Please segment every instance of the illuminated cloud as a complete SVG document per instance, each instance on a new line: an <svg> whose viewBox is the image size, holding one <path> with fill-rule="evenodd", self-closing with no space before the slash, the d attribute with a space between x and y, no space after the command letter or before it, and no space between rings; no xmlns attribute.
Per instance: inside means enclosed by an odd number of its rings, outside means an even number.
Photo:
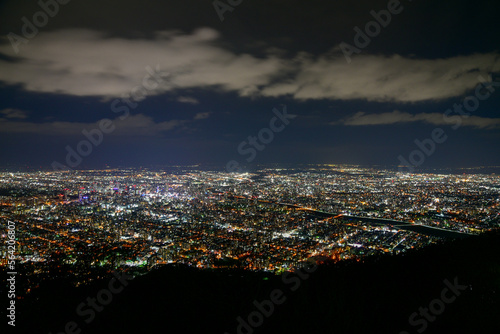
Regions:
<svg viewBox="0 0 500 334"><path fill-rule="evenodd" d="M443 59L416 59L406 58L396 55L390 57L369 55L358 55L356 61L348 65L343 57L321 57L317 60L311 59L304 60L294 80L282 83L277 83L265 88L262 93L266 96L275 96L290 95L299 100L319 99L344 100L364 99L369 101L390 102L414 102L445 99L459 96L472 89L478 84L478 76L488 77L489 72L500 72L500 65L499 54L476 54Z"/></svg>
<svg viewBox="0 0 500 334"><path fill-rule="evenodd" d="M160 31L152 38L125 38L113 37L91 30L63 30L40 33L20 55L16 55L9 44L0 45L0 67L0 80L11 85L20 85L27 91L84 96L99 96L109 99L130 93L131 89L142 84L148 66L154 68L158 67L165 76L163 84L149 93L151 95L173 92L179 93L178 102L196 104L199 100L182 95L181 89L201 88L229 92L235 92L241 96L257 97L261 96L272 97L290 96L297 100L361 100L406 103L439 100L460 96L474 88L478 83L478 76L488 77L491 72L500 72L500 62L498 53L474 54L443 59L427 59L407 58L397 55L390 56L361 54L349 65L338 50L317 57L301 52L294 58L285 58L282 54L272 53L259 57L244 53L235 53L224 48L220 34L212 28L201 28L187 34L176 31Z"/></svg>
<svg viewBox="0 0 500 334"><path fill-rule="evenodd" d="M201 113L197 113L194 118L194 120L208 119L207 118L209 117L210 113L211 112L203 112Z"/></svg>
<svg viewBox="0 0 500 334"><path fill-rule="evenodd" d="M9 44L0 45L0 52L16 61L0 60L0 81L13 85L22 85L27 91L85 96L119 97L130 92L132 88L142 83L148 66L155 68L158 64L162 73L169 73L166 82L151 93L158 94L177 89L196 87L201 89L210 87L227 91L235 91L243 95L254 94L259 86L268 84L272 76L283 68L283 62L275 57L260 59L247 54L237 54L227 51L216 45L219 35L215 30L208 28L196 29L192 34L183 34L177 31L158 32L154 39L130 39L111 37L92 30L65 30L42 33L30 42L29 48L17 57Z"/></svg>
<svg viewBox="0 0 500 334"><path fill-rule="evenodd" d="M195 104L199 104L199 102L196 98L183 96L181 96L177 98L177 101L182 103Z"/></svg>

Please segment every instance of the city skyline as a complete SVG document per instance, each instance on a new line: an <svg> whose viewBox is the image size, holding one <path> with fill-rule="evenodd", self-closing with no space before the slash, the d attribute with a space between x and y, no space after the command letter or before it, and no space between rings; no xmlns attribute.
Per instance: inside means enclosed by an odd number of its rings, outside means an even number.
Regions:
<svg viewBox="0 0 500 334"><path fill-rule="evenodd" d="M465 295L456 305L488 325L495 320L488 315L495 306L494 298L484 302L484 295L492 297L497 286L484 280L497 278L498 251L486 249L498 244L500 208L500 176L481 169L466 169L458 173L402 173L396 169L370 168L353 165L309 165L301 167L261 167L254 171L229 173L225 170L209 170L194 166L178 166L165 169L133 168L112 168L96 170L60 170L0 172L0 215L2 243L0 265L7 271L8 325L23 332L64 330L76 332L108 332L102 323L124 332L138 332L129 326L144 328L158 322L178 323L187 332L197 332L183 316L199 319L221 312L205 324L215 332L247 333L254 328L271 329L275 320L280 328L290 323L289 319L279 321L280 308L315 307L313 313L335 310L336 291L354 291L338 306L350 315L366 320L371 316L358 310L360 303L393 303L399 310L378 313L367 325L370 329L393 327L439 330L439 323L431 321L425 308L416 308L419 298L406 298L397 284L420 287L425 296L434 298L434 290L421 282L444 283L456 296ZM439 316L446 305L454 301L441 293L441 299L433 299L429 304L432 315ZM133 305L139 305L148 321L138 321L136 317L122 317L121 312L136 312ZM162 309L160 318L156 312L158 305L172 305L177 311L180 303L182 318ZM171 301L173 293L163 291L168 287L175 288L181 300L194 299L192 303ZM268 287L260 292L235 293L234 288L245 291L261 284ZM354 278L337 283L339 277L331 272L343 271ZM209 291L209 312L202 304L201 291ZM327 286L316 292L312 288L322 276ZM322 318L321 333L332 324L330 316ZM140 292L139 302L127 301L135 290ZM306 301L293 302L292 295L306 295ZM216 302L228 296L236 299L217 306ZM446 328L461 326L459 322L444 321ZM383 295L364 299L380 287ZM345 330L359 329L359 325L348 324ZM439 270L428 267L431 262L438 263ZM450 308L449 313L455 317L460 313ZM317 298L323 301L319 305L309 300ZM345 302L353 303L353 307L344 307ZM381 282L391 285L383 290ZM305 282L314 275L313 283ZM265 296L270 286L276 287ZM234 282L227 285L220 280Z"/></svg>
<svg viewBox="0 0 500 334"><path fill-rule="evenodd" d="M250 173L229 174L224 171L209 171L191 167L180 167L175 171L136 169L120 169L77 171L55 171L0 173L0 193L1 219L15 222L17 235L24 241L17 246L18 259L25 263L34 263L41 266L38 275L56 253L63 254L85 278L85 265L135 268L147 272L158 264L180 263L201 268L221 268L236 265L244 269L279 273L296 269L305 261L312 259L318 262L356 259L388 253L396 254L451 239L475 236L498 229L499 201L498 196L499 176L483 174L406 174L391 170L342 165L338 166L317 165L302 169L266 168ZM76 284L81 284L86 279L77 277Z"/></svg>

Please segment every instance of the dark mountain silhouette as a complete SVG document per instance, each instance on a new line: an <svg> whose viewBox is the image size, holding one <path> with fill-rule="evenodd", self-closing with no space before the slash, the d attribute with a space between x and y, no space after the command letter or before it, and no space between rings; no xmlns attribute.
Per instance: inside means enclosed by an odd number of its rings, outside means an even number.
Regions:
<svg viewBox="0 0 500 334"><path fill-rule="evenodd" d="M106 288L112 275L88 286L76 288L55 281L43 285L19 303L16 330L21 333L62 333L68 321L74 321L82 333L280 333L413 333L417 333L427 325L423 333L489 333L499 329L497 318L500 313L500 233L492 232L481 236L452 241L402 255L367 258L363 263L352 261L321 265L307 277L305 270L284 277L266 273L256 273L236 269L218 270L201 270L181 265L168 265L154 270L131 281L121 292L114 295L112 300L88 325L76 312L77 306L89 297L95 297L101 289ZM272 313L269 317L263 316L262 324L253 329L244 324L238 332L238 316L248 323L248 316L259 308L255 305L278 294L283 303L272 307L265 303L263 313ZM421 307L429 308L430 304L439 314L431 321L418 314L413 320L418 323L413 327L408 318ZM460 287L456 299L450 288L442 294L447 285L445 280ZM254 313L253 324L259 324L259 316ZM443 298L455 300L448 303L440 302Z"/></svg>

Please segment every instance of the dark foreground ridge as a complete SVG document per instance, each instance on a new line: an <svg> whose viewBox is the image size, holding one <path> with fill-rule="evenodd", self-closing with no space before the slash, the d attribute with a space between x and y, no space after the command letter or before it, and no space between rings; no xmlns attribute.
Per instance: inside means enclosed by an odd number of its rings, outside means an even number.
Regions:
<svg viewBox="0 0 500 334"><path fill-rule="evenodd" d="M104 278L90 286L74 288L55 282L44 286L20 302L16 329L18 333L189 333L384 333L489 333L497 331L500 308L500 233L493 232L477 237L451 241L402 255L366 259L364 263L349 262L322 265L305 270L285 276L236 270L200 270L184 266L170 265L162 267L128 282L126 288L114 295L112 301L87 324L91 313L81 316L76 313L77 306L89 297L95 297L101 289L106 288L112 276ZM64 330L70 320L77 324L76 329Z"/></svg>

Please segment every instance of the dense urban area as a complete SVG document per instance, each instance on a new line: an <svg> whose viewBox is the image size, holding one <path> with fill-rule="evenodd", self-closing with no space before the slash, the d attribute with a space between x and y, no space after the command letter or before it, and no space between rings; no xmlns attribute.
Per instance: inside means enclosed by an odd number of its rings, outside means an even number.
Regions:
<svg viewBox="0 0 500 334"><path fill-rule="evenodd" d="M179 167L166 170L132 169L0 173L0 217L2 221L2 239L7 239L7 222L15 222L15 259L27 282L20 295L28 293L43 281L64 271L77 286L95 278L93 272L99 268L118 269L136 274L146 273L159 264L180 263L200 268L238 268L279 273L296 269L304 262L313 260L317 263L350 259L361 261L366 255L395 254L437 243L446 238L461 238L498 228L500 223L500 176L493 174L412 174L395 171L343 165L316 165L301 169L265 168L249 173L231 173L201 170L194 167ZM2 268L8 265L7 244L2 243Z"/></svg>

